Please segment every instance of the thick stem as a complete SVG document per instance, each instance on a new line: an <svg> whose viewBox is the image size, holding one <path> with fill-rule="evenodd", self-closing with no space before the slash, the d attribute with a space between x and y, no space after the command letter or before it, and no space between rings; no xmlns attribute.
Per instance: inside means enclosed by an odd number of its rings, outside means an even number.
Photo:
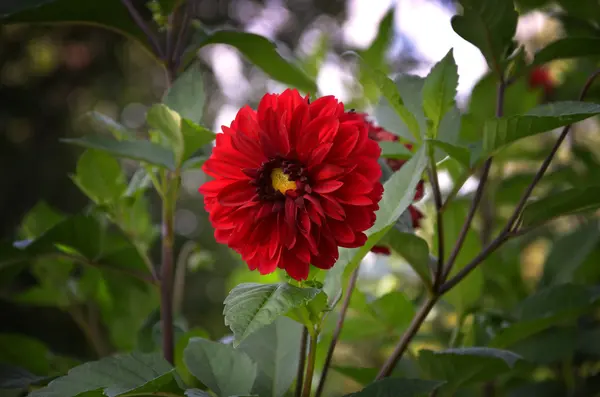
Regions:
<svg viewBox="0 0 600 397"><path fill-rule="evenodd" d="M417 333L438 299L438 295L434 295L427 298L423 305L417 313L408 328L403 335L392 353L382 367L375 380L380 380L391 375L398 361L399 361L406 350L410 342Z"/></svg>
<svg viewBox="0 0 600 397"><path fill-rule="evenodd" d="M322 373L315 395L315 397L318 397L322 394L329 368L330 367L334 351L340 336L346 316L347 311L349 307L352 294L355 287L359 272L359 268L357 267L352 274L346 290L346 295L343 302L337 324L332 336L332 340L327 353Z"/></svg>
<svg viewBox="0 0 600 397"><path fill-rule="evenodd" d="M435 161L432 154L430 157L430 162L429 177L432 187L436 212L436 222L438 242L438 262L435 270L433 291L437 291L442 282L444 259L444 251L445 253L443 227L442 198Z"/></svg>
<svg viewBox="0 0 600 397"><path fill-rule="evenodd" d="M173 322L173 297L174 255L173 251L174 239L174 214L175 198L167 193L162 204L162 230L161 253L161 313L162 331L163 353L165 360L173 364L174 362L174 345ZM167 186L172 184L171 179L167 175Z"/></svg>
<svg viewBox="0 0 600 397"><path fill-rule="evenodd" d="M301 340L300 347L300 351L298 367L297 372L296 385L294 397L301 397L302 395L303 380L306 361L306 356L308 337L308 331L306 327L303 327Z"/></svg>
<svg viewBox="0 0 600 397"><path fill-rule="evenodd" d="M312 382L315 366L316 355L317 347L317 342L318 332L314 330L309 332L310 337L309 342L309 353L308 353L306 370L304 378L304 384L303 388L302 397L310 397L312 386Z"/></svg>

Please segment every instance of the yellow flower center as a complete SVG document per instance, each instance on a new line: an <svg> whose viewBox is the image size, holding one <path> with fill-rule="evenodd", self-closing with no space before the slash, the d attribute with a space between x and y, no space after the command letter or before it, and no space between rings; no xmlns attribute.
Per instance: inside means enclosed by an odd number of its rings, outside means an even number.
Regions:
<svg viewBox="0 0 600 397"><path fill-rule="evenodd" d="M271 173L271 182L274 189L277 190L283 194L285 194L287 190L295 190L297 187L296 182L289 179L287 174L285 174L281 168L274 168Z"/></svg>

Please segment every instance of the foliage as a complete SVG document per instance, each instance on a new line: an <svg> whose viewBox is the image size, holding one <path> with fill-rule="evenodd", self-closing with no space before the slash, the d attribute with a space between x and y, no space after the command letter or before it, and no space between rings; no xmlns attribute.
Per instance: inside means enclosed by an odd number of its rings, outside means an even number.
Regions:
<svg viewBox="0 0 600 397"><path fill-rule="evenodd" d="M233 48L271 79L314 97L323 96L315 80L332 43L321 36L316 52L299 61L284 55L279 44L261 35L228 29L211 29L189 18L191 7L187 1L150 1L143 10L131 1L77 2L69 0L9 1L0 6L2 24L94 24L127 36L143 47L166 73L168 90L145 113L143 131L134 131L105 114L91 111L87 116L96 133L61 140L83 150L70 178L89 202L79 213L65 214L42 201L30 210L13 239L0 244L0 292L9 302L30 308L50 307L67 316L83 335L86 352L78 357L55 348L43 332L33 335L13 331L0 333L0 391L37 397L70 396L252 396L267 397L340 395L355 396L545 395L549 383L566 396L589 396L598 394L600 271L597 265L600 252L597 141L580 132L598 130L591 120L600 113L596 71L586 83L565 78L552 97L527 84L534 69L568 58L574 75L597 58L599 4L585 1L586 13L566 0L558 2L566 36L546 45L529 58L515 39L517 23L524 9L546 9L546 1L461 0L451 25L457 34L478 48L491 71L477 84L466 107L456 101L459 72L452 49L423 77L402 74L392 77L385 53L393 40L394 8L384 15L372 45L344 59L356 68L354 104L358 113L371 111L376 123L399 140L380 141L383 194L363 245L341 247L333 269L312 267L307 281L294 281L278 271L269 276L245 275L233 285L223 303L223 319L231 333L220 340L189 321L183 311L187 281L197 268L217 274L227 265L210 258L219 248L206 249L204 241L184 241L176 232L183 181L205 163L215 141L228 138L212 132L205 117L212 95L200 52L214 43ZM375 261L386 261L390 270L383 278L363 264L383 247L392 253ZM419 226L412 222L411 206L424 179L429 192L418 205L427 215ZM260 129L287 128L284 120L259 120ZM563 156L556 155L571 128L577 132ZM9 287L24 276L31 280L25 288ZM193 300L185 302L200 314L205 309ZM152 215L151 206L160 206L160 223ZM462 189L468 180L476 181L474 192ZM449 188L441 186L442 176L451 181ZM252 150L254 143L247 138L242 143ZM573 25L588 28L572 34ZM543 258L531 262L532 251ZM322 146L324 160L330 147Z"/></svg>

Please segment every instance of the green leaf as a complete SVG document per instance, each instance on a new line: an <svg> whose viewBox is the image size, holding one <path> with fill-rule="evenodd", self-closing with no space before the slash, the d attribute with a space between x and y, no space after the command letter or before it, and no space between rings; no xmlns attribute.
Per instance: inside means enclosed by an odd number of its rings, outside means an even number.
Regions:
<svg viewBox="0 0 600 397"><path fill-rule="evenodd" d="M542 224L547 221L551 220L560 216L582 213L597 210L600 206L600 185L594 185L592 186L587 186L571 188L561 192L555 193L539 199L527 205L524 210L522 217L522 223L523 227Z"/></svg>
<svg viewBox="0 0 600 397"><path fill-rule="evenodd" d="M190 158L197 150L213 141L216 136L213 132L187 119L182 119L182 123L181 128L184 141L184 149L183 158L185 162L182 166L184 168L189 168L197 166L202 162L202 163L207 159L204 157L200 157Z"/></svg>
<svg viewBox="0 0 600 397"><path fill-rule="evenodd" d="M567 37L565 38L559 39L551 43L536 53L531 66L532 67L545 64L553 60L586 57L596 57L600 55L600 38L592 37Z"/></svg>
<svg viewBox="0 0 600 397"><path fill-rule="evenodd" d="M182 118L191 120L195 123L200 123L203 117L203 113L205 104L205 99L203 77L199 63L194 63L183 72L174 82L168 91L163 101L166 106L179 114Z"/></svg>
<svg viewBox="0 0 600 397"><path fill-rule="evenodd" d="M596 221L591 221L562 236L555 240L545 262L543 275L540 281L540 286L548 286L572 282L577 270L585 261L596 248L600 240L600 224Z"/></svg>
<svg viewBox="0 0 600 397"><path fill-rule="evenodd" d="M201 31L200 38L191 53L194 53L200 48L206 45L213 44L224 44L232 46L242 53L249 61L262 70L272 78L292 87L296 87L301 91L308 93L315 93L318 91L316 83L303 71L293 64L284 59L278 52L275 44L264 37L256 34L230 30L220 30L210 33Z"/></svg>
<svg viewBox="0 0 600 397"><path fill-rule="evenodd" d="M104 358L98 361L89 362L71 369L68 374L53 381L47 387L31 392L30 397L74 397L86 392L98 390L104 390L104 395L108 397L115 397L143 386L152 389L159 384L163 385L171 383L174 372L169 363L164 360L160 354L146 354L132 353L118 356Z"/></svg>
<svg viewBox="0 0 600 397"><path fill-rule="evenodd" d="M386 240L390 245L392 249L403 257L426 285L431 287L432 283L431 276L431 271L429 265L430 258L429 255L429 248L427 242L414 234L401 232L394 228L390 231L386 237Z"/></svg>
<svg viewBox="0 0 600 397"><path fill-rule="evenodd" d="M518 15L514 8L513 0L461 0L460 3L463 7L463 15L457 15L452 18L451 23L454 30L457 34L480 49L490 67L498 76L503 74L501 63L506 57L516 31Z"/></svg>
<svg viewBox="0 0 600 397"><path fill-rule="evenodd" d="M49 360L50 352L45 344L36 339L18 334L0 334L0 362L25 369L37 375L47 375L50 371L50 367Z"/></svg>
<svg viewBox="0 0 600 397"><path fill-rule="evenodd" d="M443 117L451 108L454 104L458 82L458 72L456 63L455 63L452 50L450 50L446 56L433 67L426 79L422 90L423 102L423 109L425 114L433 124L433 131L428 132L429 137L434 138L437 136L439 127Z"/></svg>
<svg viewBox="0 0 600 397"><path fill-rule="evenodd" d="M378 142L381 149L381 157L385 158L394 159L399 159L403 160L408 159L412 157L412 152L404 145L398 142L385 141Z"/></svg>
<svg viewBox="0 0 600 397"><path fill-rule="evenodd" d="M442 385L444 382L430 380L414 379L387 378L373 383L361 391L346 395L346 397L425 397L429 395Z"/></svg>
<svg viewBox="0 0 600 397"><path fill-rule="evenodd" d="M161 104L155 104L148 110L147 117L147 122L149 126L157 130L158 130L167 146L171 148L175 155L176 163L179 164L183 159L185 147L184 146L184 139L182 131L182 119L179 114L165 105Z"/></svg>
<svg viewBox="0 0 600 397"><path fill-rule="evenodd" d="M328 298L329 307L334 307L340 299L342 290L343 279L347 278L351 273L360 263L366 255L388 232L394 226L392 224L379 231L370 235L364 245L358 248L339 248L339 257L334 267L327 272L324 282L323 290Z"/></svg>
<svg viewBox="0 0 600 397"><path fill-rule="evenodd" d="M420 135L420 131L426 131L426 121L422 106L422 91L425 80L419 76L409 75L401 75L394 78L394 82L401 97L405 108L413 117L408 116L404 119L392 108L388 100L384 96L374 110L374 115L379 125L388 131L393 133L405 139L413 142L417 141L415 134L410 128L411 124L416 130L416 134Z"/></svg>
<svg viewBox="0 0 600 397"><path fill-rule="evenodd" d="M185 396L188 397L212 397L210 394L202 390L198 389L189 389L185 391Z"/></svg>
<svg viewBox="0 0 600 397"><path fill-rule="evenodd" d="M144 32L133 20L125 7L120 0L106 0L99 2L93 1L65 0L43 1L28 0L20 2L18 8L12 7L0 7L0 14L13 14L0 21L2 24L27 23L37 23L46 24L67 23L99 26L119 33L135 40L142 45L151 53L154 53ZM35 8L31 5L40 5Z"/></svg>
<svg viewBox="0 0 600 397"><path fill-rule="evenodd" d="M465 279L446 294L444 295L444 299L453 305L459 313L464 313L468 311L480 301L483 292L484 284L484 280L481 268L476 268ZM445 258L449 257L454 245L458 238L467 215L469 202L464 200L454 201L444 210L443 219L445 245ZM476 232L471 227L467 234L460 252L450 275L451 277L470 262L471 259L481 251L481 242ZM433 243L432 252L438 252L437 240L437 231L432 241Z"/></svg>
<svg viewBox="0 0 600 397"><path fill-rule="evenodd" d="M589 311L597 304L599 296L597 291L592 288L571 284L563 284L544 289L526 298L515 310L516 322L505 328L492 339L489 346L500 348L505 348L540 332L555 324L572 321L581 315Z"/></svg>
<svg viewBox="0 0 600 397"><path fill-rule="evenodd" d="M460 146L446 142L438 140L427 140L428 144L429 144L444 151L447 155L456 160L465 168L471 168L471 153L468 148Z"/></svg>
<svg viewBox="0 0 600 397"><path fill-rule="evenodd" d="M567 101L563 102L556 102L542 105L535 108L523 115L506 117L495 119L487 120L484 125L483 136L483 150L486 154L490 155L507 145L520 139L578 122L593 116L600 114L600 105L586 102Z"/></svg>
<svg viewBox="0 0 600 397"><path fill-rule="evenodd" d="M257 366L245 352L228 345L200 338L192 338L184 352L184 360L189 371L199 380L220 396L226 396L250 394L253 385L257 376Z"/></svg>
<svg viewBox="0 0 600 397"><path fill-rule="evenodd" d="M106 137L95 135L90 135L79 138L65 139L61 141L68 143L88 148L104 151L119 157L128 158L163 167L171 170L175 170L175 162L173 154L167 149L159 145L146 140L124 141L118 141Z"/></svg>
<svg viewBox="0 0 600 397"><path fill-rule="evenodd" d="M357 367L349 367L331 366L334 370L354 380L362 385L366 385L372 382L376 377L380 369L375 368Z"/></svg>
<svg viewBox="0 0 600 397"><path fill-rule="evenodd" d="M0 362L0 390L5 389L27 389L29 386L39 384L48 378L35 375L24 369L4 364Z"/></svg>
<svg viewBox="0 0 600 397"><path fill-rule="evenodd" d="M224 302L225 306L224 310L225 324L230 327L234 334L236 346L251 334L261 328L274 322L277 317L287 314L294 309L305 306L318 295L321 291L315 288L299 288L286 283L270 284L244 283L235 287L229 294Z"/></svg>
<svg viewBox="0 0 600 397"><path fill-rule="evenodd" d="M415 314L415 309L413 303L408 299L406 295L399 291L393 291L384 295L373 302L370 305L375 316L388 327L397 331L403 331L410 323Z"/></svg>
<svg viewBox="0 0 600 397"><path fill-rule="evenodd" d="M358 248L340 248L338 260L333 268L327 272L324 285L324 290L328 297L330 306L334 304L340 296L342 281L345 275L349 275L357 266L374 245L393 227L398 219L413 201L416 187L427 164L426 148L424 144L408 162L407 162L384 183L384 194L379 204L380 208L376 214L377 218L374 226L365 232L368 238L365 244Z"/></svg>
<svg viewBox="0 0 600 397"><path fill-rule="evenodd" d="M32 239L41 235L63 220L64 216L51 207L44 201L40 201L30 210L24 218L21 225L21 234L26 238Z"/></svg>
<svg viewBox="0 0 600 397"><path fill-rule="evenodd" d="M130 139L136 139L136 133L128 129L124 126L111 118L101 113L93 111L86 114L87 118L91 123L93 128L99 132L108 132L112 134L117 140Z"/></svg>
<svg viewBox="0 0 600 397"><path fill-rule="evenodd" d="M369 236L395 223L400 216L409 206L413 202L415 190L425 168L427 164L426 145L422 145L411 159L407 162L397 171L393 175L384 185L384 194L379 204L380 208L376 213L377 218L375 224L365 233Z"/></svg>
<svg viewBox="0 0 600 397"><path fill-rule="evenodd" d="M105 152L97 150L88 149L79 158L76 169L76 173L72 178L79 188L91 199L97 204L106 204L115 202L125 192L127 187L124 176L119 163L115 158Z"/></svg>
<svg viewBox="0 0 600 397"><path fill-rule="evenodd" d="M420 141L420 129L418 121L405 105L402 97L394 81L385 75L384 73L370 65L366 60L357 55L361 63L361 65L368 74L368 75L381 91L381 92L391 107L407 126L409 131L416 141Z"/></svg>
<svg viewBox="0 0 600 397"><path fill-rule="evenodd" d="M552 328L521 341L511 347L511 350L523 357L524 359L537 364L548 365L571 357L577 345L577 340L578 336L575 328Z"/></svg>
<svg viewBox="0 0 600 397"><path fill-rule="evenodd" d="M491 380L512 369L521 357L509 351L483 347L449 349L441 351L420 350L418 360L419 364L428 377L447 381L443 388L444 392L451 395L460 387L475 383Z"/></svg>
<svg viewBox="0 0 600 397"><path fill-rule="evenodd" d="M300 353L300 343L302 331L302 326L296 322L286 317L279 317L271 324L252 334L239 345L239 349L245 352L258 366L258 373L252 392L262 397L281 397L286 393L296 377Z"/></svg>

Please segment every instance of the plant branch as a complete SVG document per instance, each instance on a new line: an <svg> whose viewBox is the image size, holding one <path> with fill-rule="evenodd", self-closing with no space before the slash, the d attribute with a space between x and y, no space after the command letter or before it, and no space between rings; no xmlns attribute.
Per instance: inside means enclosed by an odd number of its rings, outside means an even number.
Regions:
<svg viewBox="0 0 600 397"><path fill-rule="evenodd" d="M308 338L308 331L306 327L302 327L302 333L300 345L300 353L298 366L297 373L295 393L294 396L297 397L301 397L302 395L303 379L305 367L306 359L306 354Z"/></svg>
<svg viewBox="0 0 600 397"><path fill-rule="evenodd" d="M567 125L561 133L550 153L545 159L532 181L526 189L504 228L495 239L491 241L489 245L466 266L462 269L451 279L444 284L440 290L442 294L446 292L452 288L468 275L472 271L496 249L509 239L514 232L513 227L518 220L531 194L536 186L542 178L549 167L560 146L570 131L571 125ZM600 69L597 69L587 80L579 96L580 102L584 99L589 89L595 80L600 74Z"/></svg>
<svg viewBox="0 0 600 397"><path fill-rule="evenodd" d="M429 296L415 316L408 328L403 335L392 353L382 367L375 380L380 380L391 375L398 361L399 361L406 350L410 342L417 333L433 307L439 298L438 294L431 296Z"/></svg>
<svg viewBox="0 0 600 397"><path fill-rule="evenodd" d="M457 258L461 250L480 202L482 198L493 160L492 156L486 160L483 168L478 186L474 196L466 219L460 232L456 243L452 251L445 267L442 282L446 280L450 274ZM501 80L498 85L497 94L496 117L502 117L503 111L504 96L506 87L504 80Z"/></svg>
<svg viewBox="0 0 600 397"><path fill-rule="evenodd" d="M329 368L330 367L334 351L340 336L348 309L350 304L352 294L356 285L359 271L358 266L353 272L348 283L346 290L346 295L342 304L339 316L326 357L322 373L315 395L315 397L320 397L324 388Z"/></svg>
<svg viewBox="0 0 600 397"><path fill-rule="evenodd" d="M310 397L312 386L312 382L315 366L316 355L317 347L317 342L318 332L314 330L308 333L310 334L309 343L309 351L307 361L306 372L304 376L304 384L303 388L302 397Z"/></svg>
<svg viewBox="0 0 600 397"><path fill-rule="evenodd" d="M166 182L167 190L165 197L162 203L162 220L161 259L161 312L163 352L164 357L169 363L174 363L174 345L173 322L173 298L174 276L174 254L173 250L174 240L174 210L177 197L178 183L178 176L177 172L175 176L167 174L165 178Z"/></svg>
<svg viewBox="0 0 600 397"><path fill-rule="evenodd" d="M429 179L432 186L434 201L436 209L436 222L438 242L438 260L433 281L434 281L433 290L436 291L443 281L442 281L444 262L444 251L445 253L443 227L442 198L435 161L432 155L430 159Z"/></svg>
<svg viewBox="0 0 600 397"><path fill-rule="evenodd" d="M174 71L178 70L181 63L181 59L185 50L185 45L184 45L190 23L192 11L192 2L188 1L183 12L183 14L180 28L178 32L177 38L173 52L172 58L173 60L173 69Z"/></svg>
<svg viewBox="0 0 600 397"><path fill-rule="evenodd" d="M140 14L130 0L121 0L123 4L128 10L132 18L137 25L144 33L147 37L149 41L156 53L160 58L164 59L165 55L163 51L159 42L158 38L149 26L144 20Z"/></svg>

